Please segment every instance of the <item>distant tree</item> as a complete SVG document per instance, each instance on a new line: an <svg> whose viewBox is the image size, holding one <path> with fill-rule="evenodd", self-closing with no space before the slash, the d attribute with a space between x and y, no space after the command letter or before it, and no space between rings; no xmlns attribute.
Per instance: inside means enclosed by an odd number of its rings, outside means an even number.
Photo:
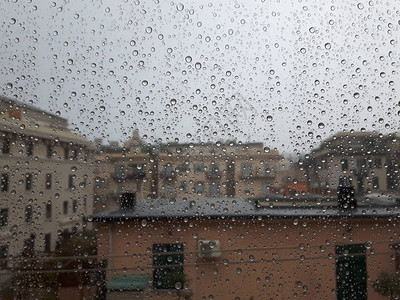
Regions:
<svg viewBox="0 0 400 300"><path fill-rule="evenodd" d="M391 300L392 299L397 299L400 295L400 272L386 273L388 272L381 272L376 281L372 282L372 285L375 291L384 296L389 296Z"/></svg>

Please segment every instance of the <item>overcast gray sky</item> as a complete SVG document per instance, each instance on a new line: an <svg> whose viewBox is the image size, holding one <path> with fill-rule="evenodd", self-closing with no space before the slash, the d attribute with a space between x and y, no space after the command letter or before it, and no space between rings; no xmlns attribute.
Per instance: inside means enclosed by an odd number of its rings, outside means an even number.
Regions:
<svg viewBox="0 0 400 300"><path fill-rule="evenodd" d="M62 1L32 3L8 1L0 4L1 28L0 86L2 94L45 109L69 119L72 128L90 138L102 137L108 140L125 140L135 125L148 142L227 140L235 138L239 141L259 141L285 152L299 151L307 152L324 138L340 130L376 130L382 132L399 131L398 94L400 2L362 1L195 1L167 2L152 1Z"/></svg>

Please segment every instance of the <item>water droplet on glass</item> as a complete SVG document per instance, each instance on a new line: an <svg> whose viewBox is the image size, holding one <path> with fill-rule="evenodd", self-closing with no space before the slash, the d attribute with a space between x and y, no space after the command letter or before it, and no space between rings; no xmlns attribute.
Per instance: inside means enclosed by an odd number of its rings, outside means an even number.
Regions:
<svg viewBox="0 0 400 300"><path fill-rule="evenodd" d="M73 60L72 59L68 59L67 62L68 65L73 65Z"/></svg>
<svg viewBox="0 0 400 300"><path fill-rule="evenodd" d="M179 5L178 3L176 7L178 11L183 11L184 7L185 6L181 3L179 3Z"/></svg>
<svg viewBox="0 0 400 300"><path fill-rule="evenodd" d="M201 63L197 62L195 65L195 67L197 70L201 69L202 66Z"/></svg>
<svg viewBox="0 0 400 300"><path fill-rule="evenodd" d="M331 44L329 43L327 43L324 45L325 49L330 50L331 48Z"/></svg>
<svg viewBox="0 0 400 300"><path fill-rule="evenodd" d="M321 122L318 124L318 128L322 129L325 128L325 124Z"/></svg>
<svg viewBox="0 0 400 300"><path fill-rule="evenodd" d="M150 27L146 27L145 32L149 34L152 33L152 28Z"/></svg>
<svg viewBox="0 0 400 300"><path fill-rule="evenodd" d="M189 63L192 61L192 57L190 56L186 56L185 60L188 64Z"/></svg>

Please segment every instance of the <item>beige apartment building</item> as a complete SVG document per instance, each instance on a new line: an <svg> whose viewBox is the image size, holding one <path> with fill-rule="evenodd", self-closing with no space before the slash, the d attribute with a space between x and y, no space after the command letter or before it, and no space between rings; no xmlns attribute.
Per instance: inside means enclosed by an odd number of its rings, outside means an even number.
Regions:
<svg viewBox="0 0 400 300"><path fill-rule="evenodd" d="M387 137L377 133L371 132L340 132L324 141L321 145L311 153L305 163L311 191L319 192L335 193L339 185L354 185L356 194L364 194L388 191L388 179L387 175L388 157Z"/></svg>
<svg viewBox="0 0 400 300"><path fill-rule="evenodd" d="M24 251L47 252L53 251L60 233L78 231L86 228L85 217L92 214L93 208L93 189L91 181L93 170L93 159L94 149L87 139L71 132L66 119L60 117L11 99L0 98L0 174L1 178L0 193L1 200L0 209L0 255L2 259L20 254Z"/></svg>
<svg viewBox="0 0 400 300"><path fill-rule="evenodd" d="M236 143L232 142L224 143L175 144L161 145L154 147L147 146L137 137L139 132L135 131L131 140L126 143L123 148L104 147L96 159L95 175L95 195L98 199L96 209L100 211L116 206L115 200L120 193L127 192L134 192L138 200L162 198L176 199L224 197L239 197L254 198L263 197L275 191L280 191L283 179L279 174L283 157L275 150L265 149L262 143Z"/></svg>

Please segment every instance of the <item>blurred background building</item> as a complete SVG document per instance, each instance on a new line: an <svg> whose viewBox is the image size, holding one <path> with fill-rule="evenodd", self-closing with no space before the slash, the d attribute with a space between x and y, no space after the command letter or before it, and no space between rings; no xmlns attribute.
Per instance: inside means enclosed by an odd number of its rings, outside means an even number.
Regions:
<svg viewBox="0 0 400 300"><path fill-rule="evenodd" d="M93 189L91 181L93 170L93 159L94 149L89 141L84 137L74 134L68 127L68 120L17 101L0 97L0 164L1 168L0 205L0 259L24 254L54 251L58 239L61 234L86 229L86 217L92 214L93 208Z"/></svg>

